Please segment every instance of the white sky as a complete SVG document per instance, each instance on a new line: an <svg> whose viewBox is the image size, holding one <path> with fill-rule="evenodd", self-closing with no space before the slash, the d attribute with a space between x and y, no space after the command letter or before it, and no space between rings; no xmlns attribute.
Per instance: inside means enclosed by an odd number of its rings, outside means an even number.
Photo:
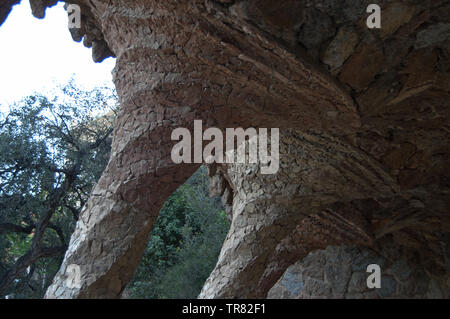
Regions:
<svg viewBox="0 0 450 319"><path fill-rule="evenodd" d="M103 85L113 86L111 72L115 64L115 59L109 58L100 63L94 63L91 56L91 49L84 47L82 43L74 42L71 37L67 27L67 15L62 3L47 10L45 19L37 19L32 16L29 1L22 1L21 5L16 5L0 29L0 110L4 110L7 105L37 91L43 93L53 90L56 85L65 83L72 76L81 87L90 88Z"/></svg>

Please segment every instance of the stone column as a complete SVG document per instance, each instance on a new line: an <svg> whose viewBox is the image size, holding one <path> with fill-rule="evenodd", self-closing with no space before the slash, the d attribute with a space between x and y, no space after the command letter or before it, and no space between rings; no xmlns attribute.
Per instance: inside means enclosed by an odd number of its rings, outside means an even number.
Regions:
<svg viewBox="0 0 450 319"><path fill-rule="evenodd" d="M176 127L190 127L192 123L186 121L195 116L184 108L172 108L170 118L155 105L138 107L133 101L122 101L122 109L118 117L114 134L113 148L110 161L101 178L93 190L88 201L83 210L72 237L61 268L47 292L46 298L118 298L133 275L148 241L148 236L164 202L170 194L190 176L194 173L200 164L174 164L170 158L172 143L170 139L172 130ZM67 269L71 265L76 265L81 271L80 288L69 287ZM151 99L151 94L146 94L147 98Z"/></svg>
<svg viewBox="0 0 450 319"><path fill-rule="evenodd" d="M202 290L199 298L263 298L289 265L305 256L311 251L333 245L345 243L358 243L362 245L371 245L374 240L374 235L370 227L366 211L360 211L353 201L365 199L375 195L390 197L395 194L397 185L375 161L349 144L324 134L303 133L297 130L282 130L280 140L280 171L274 175L260 175L260 164L233 164L215 172L225 177L233 192L233 203L231 228L223 246L217 265Z"/></svg>

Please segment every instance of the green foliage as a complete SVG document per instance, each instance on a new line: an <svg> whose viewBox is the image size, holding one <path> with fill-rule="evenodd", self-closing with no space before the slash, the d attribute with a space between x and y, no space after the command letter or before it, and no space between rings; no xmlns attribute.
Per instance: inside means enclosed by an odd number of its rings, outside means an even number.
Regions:
<svg viewBox="0 0 450 319"><path fill-rule="evenodd" d="M133 282L128 286L133 298L196 298L207 278L216 264L221 247L229 227L227 219L218 199L209 197L208 190L209 183L206 170L203 166L183 185L173 194L168 199L161 210L140 265L136 273Z"/></svg>
<svg viewBox="0 0 450 319"><path fill-rule="evenodd" d="M7 234L6 237L10 244L8 251L8 257L14 260L24 255L30 248L32 240L33 235L28 235L13 233L11 234Z"/></svg>
<svg viewBox="0 0 450 319"><path fill-rule="evenodd" d="M66 246L74 228L78 213L89 195L91 188L98 179L107 163L109 156L114 115L101 116L117 106L117 100L111 89L101 88L90 91L81 90L71 81L51 97L38 94L30 96L10 107L8 114L0 114L0 279L23 256L31 249L33 239L36 235L36 227L47 213L51 213L50 226L46 229L39 244L45 247ZM16 278L5 294L21 298L38 298L42 296L60 265L62 255L38 260ZM56 208L52 210L51 199L58 198ZM12 230L4 225L15 225L23 230Z"/></svg>

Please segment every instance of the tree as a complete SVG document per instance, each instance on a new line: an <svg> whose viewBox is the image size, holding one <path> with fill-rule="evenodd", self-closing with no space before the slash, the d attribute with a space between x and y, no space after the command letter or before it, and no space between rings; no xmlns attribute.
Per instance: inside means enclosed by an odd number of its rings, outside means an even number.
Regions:
<svg viewBox="0 0 450 319"><path fill-rule="evenodd" d="M229 224L218 198L209 198L209 181L206 170L203 166L183 185L176 190L165 203L156 222L143 257L134 277L127 290L136 298L197 298L204 283L216 264L220 250L229 228Z"/></svg>
<svg viewBox="0 0 450 319"><path fill-rule="evenodd" d="M89 91L80 90L72 81L64 87L52 98L39 94L28 97L12 106L7 114L2 114L0 118L0 297L14 293L16 297L42 297L58 269L82 207L88 198L91 189L100 176L108 161L117 99L111 89L101 88Z"/></svg>

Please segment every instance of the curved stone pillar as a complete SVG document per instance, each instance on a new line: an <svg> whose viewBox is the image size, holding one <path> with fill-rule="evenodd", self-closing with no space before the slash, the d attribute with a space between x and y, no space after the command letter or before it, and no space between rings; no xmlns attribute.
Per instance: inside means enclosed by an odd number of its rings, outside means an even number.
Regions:
<svg viewBox="0 0 450 319"><path fill-rule="evenodd" d="M304 133L293 130L283 130L281 134L280 157L281 162L279 174L273 175L259 175L260 164L218 166L211 169L213 185L221 185L224 201L233 205L230 211L231 227L214 270L203 287L200 298L279 298L284 296L292 298L387 298L430 298L449 295L450 291L448 284L450 252L448 242L448 230L450 226L450 217L448 213L448 195L442 190L431 194L421 190L402 189L396 180L390 176L385 167L360 150L341 140L322 134ZM360 267L373 263L382 265L382 289L378 291L368 290L363 279L365 270ZM356 247L343 258L327 253L309 254L330 246L344 247ZM325 262L331 264L326 268L317 268L318 263L323 266ZM291 275L298 273L299 266L305 275ZM308 277L311 273L323 279ZM409 265L404 267L405 259Z"/></svg>
<svg viewBox="0 0 450 319"><path fill-rule="evenodd" d="M180 119L187 115L179 108L180 116L179 122L164 120L163 115L157 112L142 113L120 112L117 122L111 158L105 171L92 193L81 214L60 270L46 294L46 298L118 298L130 279L131 279L145 249L149 233L166 198L198 168L200 164L178 165L173 163L170 157L172 143L170 139L173 126L188 126ZM80 268L80 287L73 287L69 282L73 279L67 269L70 264Z"/></svg>
<svg viewBox="0 0 450 319"><path fill-rule="evenodd" d="M308 134L293 130L282 130L280 136L280 171L274 175L260 175L258 164L232 164L218 171L228 180L233 191L233 204L231 228L223 246L217 265L201 291L200 298L263 298L289 265L314 250L335 244L354 243L369 245L373 242L374 237L365 213L353 205L352 201L368 198L376 194L388 197L394 196L397 190L397 185L375 161L349 144L323 134Z"/></svg>

